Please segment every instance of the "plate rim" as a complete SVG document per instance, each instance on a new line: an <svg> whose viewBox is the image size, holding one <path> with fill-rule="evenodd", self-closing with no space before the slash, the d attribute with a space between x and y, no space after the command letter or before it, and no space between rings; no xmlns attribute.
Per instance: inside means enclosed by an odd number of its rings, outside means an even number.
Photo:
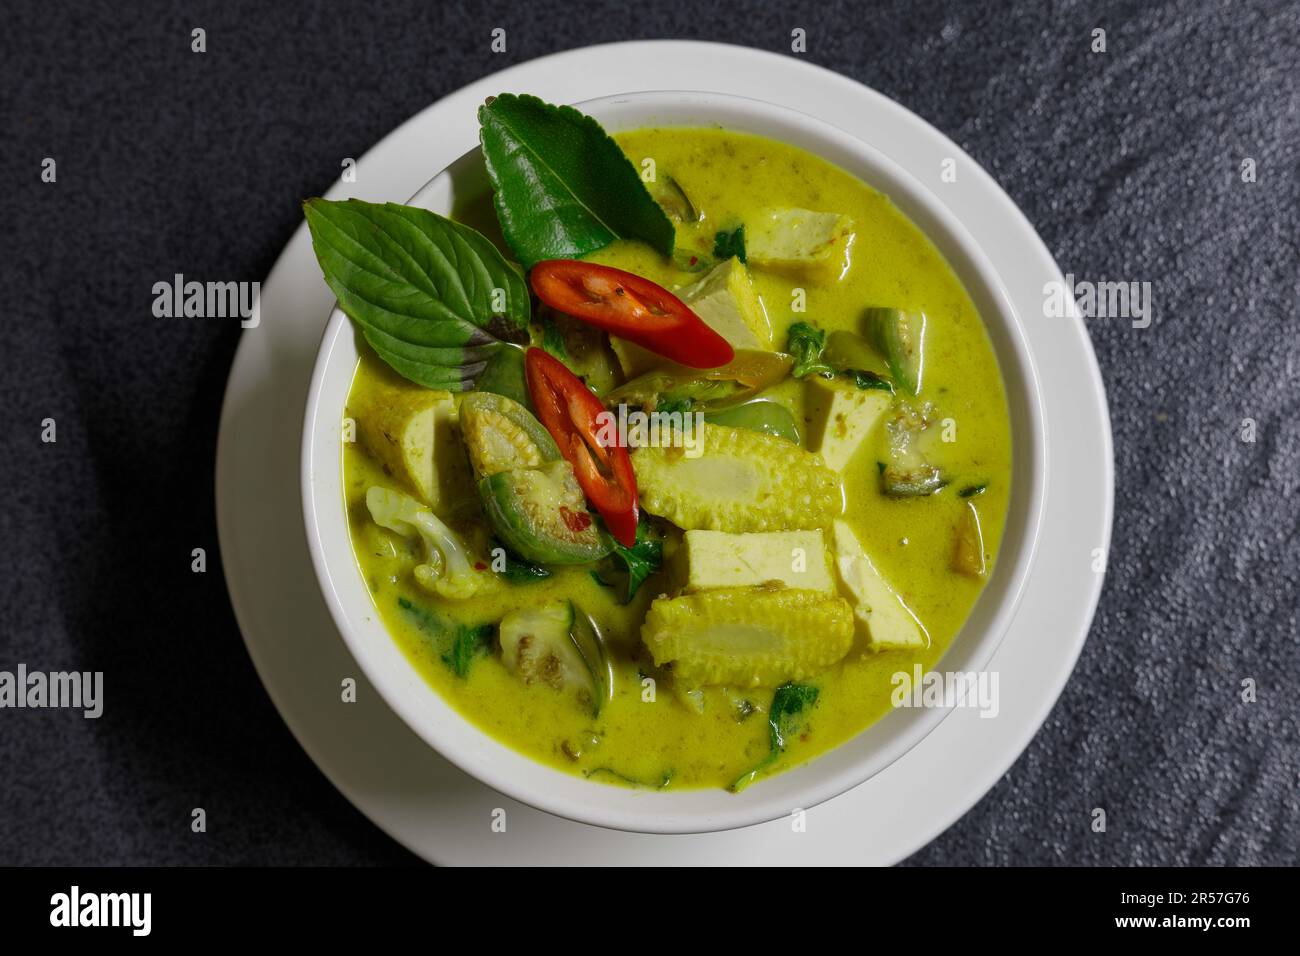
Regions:
<svg viewBox="0 0 1300 956"><path fill-rule="evenodd" d="M479 85L551 66L556 59L595 56L615 50L630 54L629 48L676 46L697 56L702 48L724 51L729 55L762 59L764 67L785 66L839 85L851 95L869 97L877 108L898 112L908 124L917 125L966 160L970 171L983 180L983 187L1012 212L1025 239L1033 243L1059 276L1059 267L1024 214L988 174L939 131L896 102L855 81L820 66L764 50L699 40L635 40L562 51L513 65L500 72L487 75L435 101L398 126L367 151L362 161L415 125L425 122L443 104ZM335 777L330 760L308 741L288 715L273 681L268 679L258 653L248 635L248 616L241 608L241 592L228 562L222 561L231 601L244 641L258 674L290 731L335 786L385 832L425 858L436 860L435 854L417 846L366 807L363 795L356 795ZM1109 549L1113 516L1113 458L1110 424L1100 372L1082 320L1075 315L1082 345L1080 357L1090 383L1099 441L1105 452L1104 487L1101 504L1100 542L1104 552ZM1007 767L1016 760L1037 731L1059 697L1081 651L1099 599L1104 574L1096 574L1083 595L1081 634L1071 642L1069 653L1058 660L1059 679L1051 679L1052 688L1010 747ZM227 553L232 534L230 509L222 491L230 447L229 406L236 379L254 347L242 340L236 351L223 400L216 467L218 535L224 557ZM969 796L954 801L955 807L917 831L926 835L913 841L897 856L906 856L948 827L985 794L995 779L966 788ZM300 223L268 274L265 285L271 285L279 274L291 268L292 247L301 240L306 227ZM971 230L958 211L949 209L964 228ZM844 128L833 121L822 120L840 129Z"/></svg>

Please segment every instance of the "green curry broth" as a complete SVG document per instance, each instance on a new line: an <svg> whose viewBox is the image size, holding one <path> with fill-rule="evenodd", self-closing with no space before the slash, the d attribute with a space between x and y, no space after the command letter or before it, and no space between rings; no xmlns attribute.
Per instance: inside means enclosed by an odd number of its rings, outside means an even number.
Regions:
<svg viewBox="0 0 1300 956"><path fill-rule="evenodd" d="M815 283L753 269L752 276L780 344L793 321L856 332L864 306L893 305L924 311L928 318L922 395L956 423L956 441L941 445L932 457L953 479L953 486L928 498L894 499L880 494L877 464L885 443L883 433L864 443L843 473L847 519L877 565L924 624L932 644L922 652L852 650L842 663L812 679L821 691L816 706L773 771L806 761L855 735L890 710L891 676L918 663L930 669L952 641L979 595L981 583L950 571L956 529L967 502L955 493L964 486L988 483L977 499L987 555L998 552L1010 488L1011 443L1004 387L986 331L966 292L931 243L883 196L838 168L795 147L716 129L645 129L614 137L635 164L652 157L660 173L673 175L703 214L699 235L731 228L770 203L848 214L856 226L849 271L841 280ZM549 579L514 586L498 581L467 602L450 602L416 588L410 572L418 557L413 545L371 524L364 502L367 487L395 483L360 444L346 444L343 464L353 550L382 620L418 671L465 717L501 741L546 764L611 783L669 784L672 788L728 786L767 753L769 688L737 691L759 709L742 721L721 691L709 690L703 714L690 709L660 682L653 703L644 702L638 631L647 606L664 588L662 572L649 579L629 606L620 606L615 590L597 585L586 568L558 568ZM468 624L495 622L513 608L570 597L597 620L609 638L616 672L616 694L596 718L544 684L523 685L491 654L478 658L463 678L441 660L442 651L400 606L399 598ZM644 245L619 242L589 257L673 287L689 278ZM351 393L357 395L387 374L380 361L369 352L359 362ZM804 421L803 383L788 380L768 391ZM448 522L486 555L487 543L480 519L470 513ZM485 201L456 215L500 240ZM792 288L806 289L806 312L792 312Z"/></svg>

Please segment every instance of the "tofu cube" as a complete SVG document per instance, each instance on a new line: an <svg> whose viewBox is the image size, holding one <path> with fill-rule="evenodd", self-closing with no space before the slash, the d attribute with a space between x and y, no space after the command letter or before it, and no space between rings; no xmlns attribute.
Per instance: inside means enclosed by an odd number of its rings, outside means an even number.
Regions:
<svg viewBox="0 0 1300 956"><path fill-rule="evenodd" d="M394 377L390 381L382 378L351 397L348 410L357 422L357 437L395 479L401 481L437 514L445 514L459 503L475 497L472 477L458 430L455 398L450 392L427 390Z"/></svg>
<svg viewBox="0 0 1300 956"><path fill-rule="evenodd" d="M820 455L828 467L841 473L857 451L872 433L891 407L892 397L889 392L875 389L860 389L848 381L840 379L829 380L811 375L805 382L805 414L808 424L806 431L808 449Z"/></svg>
<svg viewBox="0 0 1300 956"><path fill-rule="evenodd" d="M770 532L732 533L707 530L689 530L684 533L682 544L675 553L676 577L685 593L722 588L781 585L786 587L835 594L836 590L827 559L823 532L818 530Z"/></svg>
<svg viewBox="0 0 1300 956"><path fill-rule="evenodd" d="M733 257L715 267L699 281L675 293L708 325L716 331L736 349L769 350L773 349L773 335L770 322L745 266ZM666 360L650 351L616 336L610 336L610 343L625 377L630 379L666 364Z"/></svg>
<svg viewBox="0 0 1300 956"><path fill-rule="evenodd" d="M930 646L928 632L895 591L883 578L870 560L849 525L841 519L833 523L834 562L842 594L853 607L856 634L869 649L875 651L897 649L915 650Z"/></svg>
<svg viewBox="0 0 1300 956"><path fill-rule="evenodd" d="M719 264L698 282L681 291L679 297L706 323L737 349L772 350L773 344L771 324L745 265L733 257Z"/></svg>
<svg viewBox="0 0 1300 956"><path fill-rule="evenodd" d="M626 380L630 380L654 369L668 364L666 359L640 346L611 334L608 340Z"/></svg>
<svg viewBox="0 0 1300 956"><path fill-rule="evenodd" d="M849 217L833 213L794 208L765 210L755 221L746 223L746 249L748 261L754 265L788 273L818 278L836 277L847 268L849 247L854 237L854 223Z"/></svg>

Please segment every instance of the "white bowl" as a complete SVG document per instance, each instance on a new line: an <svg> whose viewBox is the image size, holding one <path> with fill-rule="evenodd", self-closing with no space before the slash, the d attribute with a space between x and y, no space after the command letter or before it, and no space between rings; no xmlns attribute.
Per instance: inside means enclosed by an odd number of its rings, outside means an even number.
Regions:
<svg viewBox="0 0 1300 956"><path fill-rule="evenodd" d="M495 740L457 713L413 668L378 616L352 553L343 498L341 427L348 392L358 358L357 338L349 319L336 306L323 335L309 391L304 421L301 480L308 545L325 600L345 642L370 683L418 736L461 769L516 800L572 820L624 830L660 833L704 832L754 825L812 807L865 781L920 742L949 712L943 708L897 709L832 751L735 794L723 790L641 791L598 783L545 766ZM957 220L922 183L871 147L830 125L793 110L742 97L696 92L647 92L594 99L577 105L613 132L649 126L713 126L760 135L798 146L835 164L886 195L934 243L961 280L988 327L1006 385L1014 444L1013 485L1005 531L995 570L970 617L941 660L942 670L978 671L989 661L1014 615L1033 559L1044 497L1046 437L1036 375L1017 313L992 267ZM409 203L447 215L458 199L479 195L489 188L477 147L432 179Z"/></svg>

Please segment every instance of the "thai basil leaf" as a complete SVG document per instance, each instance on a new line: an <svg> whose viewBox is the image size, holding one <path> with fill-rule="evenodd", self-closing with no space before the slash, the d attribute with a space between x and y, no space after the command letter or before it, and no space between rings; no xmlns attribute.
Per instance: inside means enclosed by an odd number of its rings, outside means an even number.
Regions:
<svg viewBox="0 0 1300 956"><path fill-rule="evenodd" d="M611 560L621 565L626 574L623 603L630 603L639 588L647 578L660 569L663 562L663 541L656 537L652 537L646 522L642 520L638 525L634 545L630 548L615 542Z"/></svg>
<svg viewBox="0 0 1300 956"><path fill-rule="evenodd" d="M551 577L552 573L549 569L541 565L534 564L515 557L494 538L491 543L495 561L496 548L501 548L502 570L495 572L503 579L512 584L524 584L536 582Z"/></svg>
<svg viewBox="0 0 1300 956"><path fill-rule="evenodd" d="M849 369L842 372L853 379L857 387L861 390L880 390L889 392L893 394L895 390L891 382L878 374L869 370Z"/></svg>
<svg viewBox="0 0 1300 956"><path fill-rule="evenodd" d="M489 653L496 626L490 623L471 626L458 623L451 619L400 596L397 603L415 626L431 641L438 652L440 660L460 678L466 678L476 658Z"/></svg>
<svg viewBox="0 0 1300 956"><path fill-rule="evenodd" d="M530 95L502 94L479 109L481 147L494 191L494 203L505 239L526 269L544 259L581 257L620 239L641 239L665 255L671 255L676 241L673 224L645 187L634 165L596 121L569 106L554 106Z"/></svg>
<svg viewBox="0 0 1300 956"><path fill-rule="evenodd" d="M529 294L523 278L487 238L471 228L424 209L390 204L312 199L303 204L315 252L325 279L344 310L379 356L405 378L430 388L458 390L471 389L490 362L511 343L528 342Z"/></svg>
<svg viewBox="0 0 1300 956"><path fill-rule="evenodd" d="M743 224L730 231L720 231L716 233L713 254L716 259L724 260L733 256L743 264L747 264L747 258L745 244L745 231Z"/></svg>
<svg viewBox="0 0 1300 956"><path fill-rule="evenodd" d="M451 648L446 652L440 655L440 659L460 678L466 678L475 659L490 652L493 638L496 629L494 624L483 624L475 626L459 625L455 633Z"/></svg>
<svg viewBox="0 0 1300 956"><path fill-rule="evenodd" d="M828 377L835 375L834 369L824 363L822 356L826 342L826 333L805 322L795 322L788 330L787 352L796 358L791 373L795 378L802 378L810 374L816 374Z"/></svg>
<svg viewBox="0 0 1300 956"><path fill-rule="evenodd" d="M553 316L549 315L542 316L541 323L543 332L542 337L542 346L544 350L557 359L565 363L570 362L564 338Z"/></svg>
<svg viewBox="0 0 1300 956"><path fill-rule="evenodd" d="M729 789L733 792L741 791L756 779L762 771L774 763L786 749L788 739L802 729L807 714L816 704L820 691L815 685L787 682L776 689L768 712L769 752L752 768L731 784Z"/></svg>

